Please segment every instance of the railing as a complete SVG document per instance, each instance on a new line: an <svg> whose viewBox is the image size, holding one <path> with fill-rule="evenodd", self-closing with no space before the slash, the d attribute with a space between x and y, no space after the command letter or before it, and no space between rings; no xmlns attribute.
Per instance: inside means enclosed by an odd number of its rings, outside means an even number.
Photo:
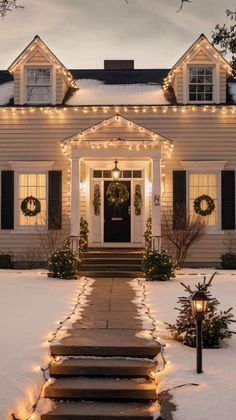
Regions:
<svg viewBox="0 0 236 420"><path fill-rule="evenodd" d="M70 236L70 247L72 251L78 253L79 251L79 236Z"/></svg>
<svg viewBox="0 0 236 420"><path fill-rule="evenodd" d="M152 250L159 251L157 252L161 251L161 242L162 236L152 235L152 240L151 244Z"/></svg>

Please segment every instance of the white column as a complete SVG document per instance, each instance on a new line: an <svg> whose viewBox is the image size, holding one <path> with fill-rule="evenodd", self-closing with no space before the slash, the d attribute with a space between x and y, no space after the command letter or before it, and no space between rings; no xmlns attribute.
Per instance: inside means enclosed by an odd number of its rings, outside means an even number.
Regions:
<svg viewBox="0 0 236 420"><path fill-rule="evenodd" d="M161 236L161 169L160 158L152 158L152 235L155 236Z"/></svg>
<svg viewBox="0 0 236 420"><path fill-rule="evenodd" d="M71 236L78 236L80 231L80 158L76 157L72 157L71 164Z"/></svg>

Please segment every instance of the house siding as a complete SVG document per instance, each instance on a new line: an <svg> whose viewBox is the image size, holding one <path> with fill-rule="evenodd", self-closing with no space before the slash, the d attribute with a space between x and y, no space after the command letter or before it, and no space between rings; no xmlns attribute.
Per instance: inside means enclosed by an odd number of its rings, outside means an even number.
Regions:
<svg viewBox="0 0 236 420"><path fill-rule="evenodd" d="M62 237L66 237L69 233L70 215L70 209L68 203L68 195L70 187L68 180L68 174L69 162L60 150L60 141L91 126L116 113L114 107L106 114L99 109L95 116L93 112L84 114L82 109L76 112L71 107L65 111L56 112L53 108L49 113L45 113L39 109L22 114L20 109L15 111L15 116L9 108L4 113L0 108L0 170L10 170L9 161L32 161L37 160L54 161L53 170L62 170L63 180L62 188L63 198L63 222ZM122 110L118 111L127 118L151 130L157 131L160 135L172 139L174 143L174 148L172 156L165 164L165 186L162 199L163 205L168 206L172 205L172 176L173 170L182 170L181 160L224 160L228 162L225 169L230 170L236 170L235 136L236 128L236 118L227 107L224 113L218 108L215 113L205 112L200 108L195 111L189 110L173 112L170 106L165 114L160 107L157 113L153 113L150 106L150 111L137 113L132 110L122 114ZM220 256L225 250L224 243L227 235L220 233L214 234L208 234L192 248L188 261L194 263L212 263L219 262ZM25 253L39 246L38 235L24 234L0 230L0 252L5 252L9 250L19 258ZM135 134L127 129L121 132L117 126L107 128L108 137L115 138L119 134L135 138L142 133ZM81 193L81 216L86 217L86 191ZM93 135L104 139L104 131Z"/></svg>

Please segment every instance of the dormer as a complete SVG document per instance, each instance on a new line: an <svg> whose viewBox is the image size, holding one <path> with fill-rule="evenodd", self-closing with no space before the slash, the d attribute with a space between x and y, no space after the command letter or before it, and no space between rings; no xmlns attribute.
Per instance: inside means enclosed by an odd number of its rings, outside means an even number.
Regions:
<svg viewBox="0 0 236 420"><path fill-rule="evenodd" d="M226 59L215 49L203 33L192 45L187 51L173 67L168 74L164 82L164 89L167 93L168 89L173 89L178 104L204 104L208 105L213 104L221 104L226 103L226 87L227 78L233 73L233 69Z"/></svg>
<svg viewBox="0 0 236 420"><path fill-rule="evenodd" d="M77 88L76 82L73 78L71 74L47 46L38 35L37 35L19 56L14 61L10 66L8 70L13 76L14 80L14 104L17 105L41 105L39 106L62 104L65 96L69 89L70 88Z"/></svg>

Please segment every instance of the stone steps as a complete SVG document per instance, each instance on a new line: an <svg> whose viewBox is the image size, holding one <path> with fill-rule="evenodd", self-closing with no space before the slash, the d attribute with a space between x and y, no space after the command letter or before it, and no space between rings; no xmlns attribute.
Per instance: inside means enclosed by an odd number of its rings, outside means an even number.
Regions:
<svg viewBox="0 0 236 420"><path fill-rule="evenodd" d="M95 420L99 419L104 420L152 420L159 410L159 407L157 403L114 403L80 402L66 403L62 402L57 405L57 407L50 412L41 416L42 420Z"/></svg>
<svg viewBox="0 0 236 420"><path fill-rule="evenodd" d="M53 377L71 377L75 376L98 377L127 377L131 378L136 377L140 378L143 377L150 377L151 373L155 369L155 364L148 360L104 358L84 358L78 359L68 358L70 359L64 360L60 363L52 363L50 366L50 375Z"/></svg>
<svg viewBox="0 0 236 420"><path fill-rule="evenodd" d="M80 276L84 276L90 278L112 278L110 277L117 278L143 278L143 272L139 271L113 271L115 270L109 271L100 271L102 270L93 271L87 270L89 271L83 270L79 270L78 273Z"/></svg>
<svg viewBox="0 0 236 420"><path fill-rule="evenodd" d="M45 398L52 398L58 400L65 400L110 401L149 401L156 400L156 386L154 382L146 381L143 378L143 382L134 379L100 378L90 378L81 377L77 378L64 378L56 379L55 382L48 385L45 390Z"/></svg>
<svg viewBox="0 0 236 420"><path fill-rule="evenodd" d="M51 346L51 352L53 356L93 356L112 357L117 356L122 357L145 358L153 358L160 352L160 348L156 342L136 337L133 330L105 329L73 329L70 335L60 340L60 342L54 342Z"/></svg>

